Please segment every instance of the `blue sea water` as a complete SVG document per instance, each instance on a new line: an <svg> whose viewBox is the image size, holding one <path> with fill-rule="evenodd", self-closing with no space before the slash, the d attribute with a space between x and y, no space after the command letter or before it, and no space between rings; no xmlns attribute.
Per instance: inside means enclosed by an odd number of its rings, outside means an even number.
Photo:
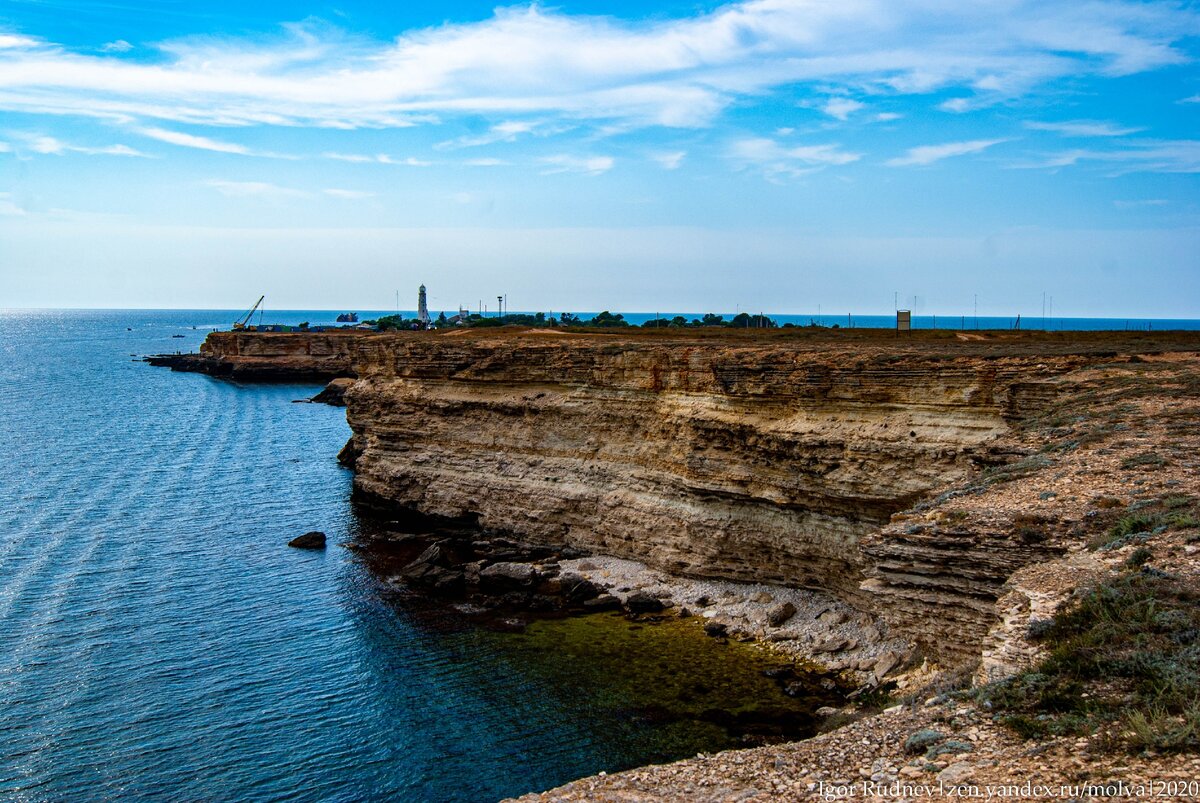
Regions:
<svg viewBox="0 0 1200 803"><path fill-rule="evenodd" d="M333 459L349 435L343 409L291 402L319 389L301 385L249 386L150 367L134 355L196 348L207 327L229 324L225 312L8 311L0 314L0 614L0 800L488 800L551 787L581 776L645 763L656 748L616 704L600 711L595 700L558 685L551 674L514 668L499 643L464 628L440 628L388 601L389 587L340 544L366 526L349 503L351 475ZM326 531L332 547L322 553L287 549L285 541L311 528Z"/></svg>

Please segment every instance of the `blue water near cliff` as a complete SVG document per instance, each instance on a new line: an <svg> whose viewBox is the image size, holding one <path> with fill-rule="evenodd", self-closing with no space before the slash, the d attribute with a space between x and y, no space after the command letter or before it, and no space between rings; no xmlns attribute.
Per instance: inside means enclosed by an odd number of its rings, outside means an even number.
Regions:
<svg viewBox="0 0 1200 803"><path fill-rule="evenodd" d="M248 386L149 367L132 355L196 348L206 325L229 325L226 312L0 312L0 657L0 799L29 801L158 799L183 800L491 800L646 761L648 748L617 713L589 716L587 700L571 699L543 677L525 677L468 632L439 632L387 602L384 586L350 552L336 547L363 527L349 503L351 475L333 460L349 434L342 409L290 402L316 392L314 386ZM312 528L328 532L331 548L318 553L287 549L286 540Z"/></svg>

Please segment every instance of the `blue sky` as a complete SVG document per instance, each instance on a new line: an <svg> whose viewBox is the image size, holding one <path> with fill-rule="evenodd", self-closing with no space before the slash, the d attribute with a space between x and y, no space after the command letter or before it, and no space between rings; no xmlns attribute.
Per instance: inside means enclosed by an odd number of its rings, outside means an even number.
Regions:
<svg viewBox="0 0 1200 803"><path fill-rule="evenodd" d="M0 3L0 306L243 307L264 292L274 308L386 308L424 281L438 309L508 294L512 309L653 309L886 312L896 291L930 314L962 314L978 295L981 314L1037 313L1045 291L1061 315L1199 317L1200 281L1200 10L1192 3L893 0L764 0L742 3L565 3L554 5L311 3L96 2L12 0Z"/></svg>

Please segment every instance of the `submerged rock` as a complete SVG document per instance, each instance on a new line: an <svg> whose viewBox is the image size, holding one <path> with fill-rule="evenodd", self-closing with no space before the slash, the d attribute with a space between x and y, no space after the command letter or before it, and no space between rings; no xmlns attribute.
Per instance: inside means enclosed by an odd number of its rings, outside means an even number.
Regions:
<svg viewBox="0 0 1200 803"><path fill-rule="evenodd" d="M625 605L628 610L633 613L655 613L660 612L666 607L661 600L645 592L640 591L632 594L626 599Z"/></svg>
<svg viewBox="0 0 1200 803"><path fill-rule="evenodd" d="M289 541L288 546L301 549L324 549L326 546L326 537L325 533L318 531L310 531Z"/></svg>

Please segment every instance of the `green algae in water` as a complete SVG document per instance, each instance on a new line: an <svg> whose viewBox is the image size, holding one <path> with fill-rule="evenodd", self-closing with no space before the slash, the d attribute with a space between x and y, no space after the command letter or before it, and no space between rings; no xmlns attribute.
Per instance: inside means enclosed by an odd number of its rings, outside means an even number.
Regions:
<svg viewBox="0 0 1200 803"><path fill-rule="evenodd" d="M829 677L758 646L718 640L705 636L700 622L694 619L635 622L622 615L605 613L531 622L523 633L478 633L537 687L562 699L568 708L582 711L596 726L635 743L643 761L672 760L693 754L808 737L815 732L815 708L837 702L839 693ZM786 682L767 677L768 670L788 675ZM794 697L784 693L784 684L791 686Z"/></svg>

